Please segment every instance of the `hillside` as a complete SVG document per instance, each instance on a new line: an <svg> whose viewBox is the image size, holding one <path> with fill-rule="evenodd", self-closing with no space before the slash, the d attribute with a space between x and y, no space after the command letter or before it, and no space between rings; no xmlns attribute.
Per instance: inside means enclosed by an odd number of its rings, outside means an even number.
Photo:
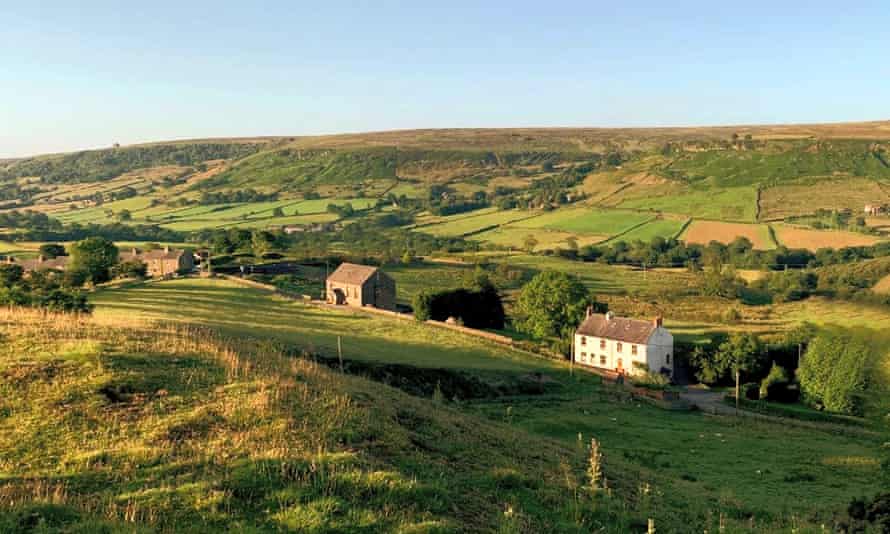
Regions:
<svg viewBox="0 0 890 534"><path fill-rule="evenodd" d="M431 327L341 311L318 309L222 281L188 279L102 290L94 317L75 318L7 308L0 315L0 530L5 532L54 531L218 531L223 528L315 532L641 532L652 517L661 532L755 528L762 531L813 529L842 517L848 500L880 488L881 435L777 422L708 417L696 412L669 412L642 403L578 370L570 376L564 366ZM601 441L611 493L591 496L585 488L586 444L592 436ZM330 343L337 336L343 337L346 375L333 358L328 367L314 362L336 353ZM509 383L537 376L543 390L510 391ZM238 320L225 311L235 306L253 321Z"/></svg>
<svg viewBox="0 0 890 534"><path fill-rule="evenodd" d="M677 128L601 129L563 128L414 130L304 137L179 141L19 159L0 163L0 211L33 210L69 224L108 224L157 225L176 232L237 228L257 229L330 223L347 223L373 213L402 212L405 226L416 220L417 231L447 237L466 237L490 247L522 248L531 235L540 250L564 247L570 237L582 245L625 240L680 237L690 218L697 222L749 223L814 221L819 211L845 210L855 218L866 204L890 204L890 123L884 122L840 124ZM890 228L887 217L869 217L861 226L815 227L811 231L786 232L788 247L850 246L885 239ZM737 237L766 234L766 228L691 226L698 243L714 239L727 243ZM487 207L503 210L519 207L525 215L476 220L477 225L442 225ZM552 209L569 211L548 221L518 223ZM587 220L568 216L580 209L593 211ZM349 214L328 210L329 205L351 206ZM758 248L773 248L777 243L757 239Z"/></svg>
<svg viewBox="0 0 890 534"><path fill-rule="evenodd" d="M4 532L56 531L168 531L217 532L222 529L317 532L381 532L576 531L566 504L572 496L561 481L565 476L582 477L582 452L492 421L481 424L478 418L362 379L339 375L308 361L289 357L274 343L223 338L195 326L160 326L123 319L101 321L47 316L16 310L3 312L4 334L0 352L0 529ZM586 512L586 521L608 524L608 512Z"/></svg>

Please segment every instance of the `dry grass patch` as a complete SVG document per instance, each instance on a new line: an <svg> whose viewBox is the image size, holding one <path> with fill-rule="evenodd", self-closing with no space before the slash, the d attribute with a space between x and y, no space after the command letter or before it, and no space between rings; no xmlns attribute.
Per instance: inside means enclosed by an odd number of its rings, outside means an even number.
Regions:
<svg viewBox="0 0 890 534"><path fill-rule="evenodd" d="M768 226L764 224L730 223L726 222L694 220L680 238L688 243L705 245L712 241L728 244L739 237L745 237L751 241L755 249L766 250L775 248L775 244L770 237Z"/></svg>
<svg viewBox="0 0 890 534"><path fill-rule="evenodd" d="M815 251L821 248L839 248L857 246L870 246L882 240L877 237L859 233L839 230L818 230L787 224L774 224L773 228L779 242L789 248L795 248L806 249Z"/></svg>

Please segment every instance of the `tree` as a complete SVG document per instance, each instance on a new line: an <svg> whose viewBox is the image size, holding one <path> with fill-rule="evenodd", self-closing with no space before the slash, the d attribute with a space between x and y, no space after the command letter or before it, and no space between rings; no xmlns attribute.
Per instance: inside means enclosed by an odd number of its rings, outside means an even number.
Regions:
<svg viewBox="0 0 890 534"><path fill-rule="evenodd" d="M415 319L420 322L426 321L431 318L431 312L432 294L424 289L413 297L412 302L412 306L414 313Z"/></svg>
<svg viewBox="0 0 890 534"><path fill-rule="evenodd" d="M20 282L23 277L23 269L20 265L12 264L0 264L0 287L10 287Z"/></svg>
<svg viewBox="0 0 890 534"><path fill-rule="evenodd" d="M71 245L71 258L67 271L70 275L69 280L77 285L89 282L96 284L110 280L110 270L118 261L118 250L114 243L102 237L91 237Z"/></svg>
<svg viewBox="0 0 890 534"><path fill-rule="evenodd" d="M46 258L51 259L67 255L66 251L63 245L54 243L47 243L39 246L39 253Z"/></svg>
<svg viewBox="0 0 890 534"><path fill-rule="evenodd" d="M690 362L695 369L696 376L702 383L711 384L729 383L736 375L738 370L740 380L742 375L751 376L755 375L762 370L764 355L761 345L757 337L748 333L733 333L718 344L716 350L710 352L702 347L696 347L690 357Z"/></svg>
<svg viewBox="0 0 890 534"><path fill-rule="evenodd" d="M539 338L563 337L569 335L584 317L587 306L595 304L585 286L575 278L565 273L552 271L546 271L538 274L528 283L522 289L516 303L516 309L518 317L517 325L520 330Z"/></svg>
<svg viewBox="0 0 890 534"><path fill-rule="evenodd" d="M130 211L126 209L120 211L117 215L118 220L123 221L131 221L132 219L132 215Z"/></svg>
<svg viewBox="0 0 890 534"><path fill-rule="evenodd" d="M850 414L861 414L868 377L868 368L872 359L873 351L865 334L855 332L829 331L820 334L812 340L802 360L797 373L804 400L811 405L831 411Z"/></svg>
<svg viewBox="0 0 890 534"><path fill-rule="evenodd" d="M284 213L282 207L277 207L273 210L272 215L274 217L284 217Z"/></svg>
<svg viewBox="0 0 890 534"><path fill-rule="evenodd" d="M147 265L141 261L135 259L118 263L111 270L112 277L117 278L145 278L147 271Z"/></svg>

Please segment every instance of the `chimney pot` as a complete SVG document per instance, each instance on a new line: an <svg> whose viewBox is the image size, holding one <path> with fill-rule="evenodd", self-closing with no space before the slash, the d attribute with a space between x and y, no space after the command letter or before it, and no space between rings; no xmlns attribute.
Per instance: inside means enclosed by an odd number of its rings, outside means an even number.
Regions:
<svg viewBox="0 0 890 534"><path fill-rule="evenodd" d="M653 323L655 327L661 327L663 324L663 317L659 315L654 318Z"/></svg>

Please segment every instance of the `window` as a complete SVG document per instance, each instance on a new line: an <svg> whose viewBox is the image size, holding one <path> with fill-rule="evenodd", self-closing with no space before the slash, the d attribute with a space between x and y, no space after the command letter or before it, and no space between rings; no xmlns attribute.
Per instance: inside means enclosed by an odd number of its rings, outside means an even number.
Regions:
<svg viewBox="0 0 890 534"><path fill-rule="evenodd" d="M671 354L668 353L666 356L666 363L669 364L671 363Z"/></svg>
<svg viewBox="0 0 890 534"><path fill-rule="evenodd" d="M586 352L581 352L580 356L582 361L586 360L587 355Z"/></svg>
<svg viewBox="0 0 890 534"><path fill-rule="evenodd" d="M621 344L620 342L616 344L616 348L617 352L622 352L622 342Z"/></svg>
<svg viewBox="0 0 890 534"><path fill-rule="evenodd" d="M631 345L631 351L632 355L637 355L637 345Z"/></svg>
<svg viewBox="0 0 890 534"><path fill-rule="evenodd" d="M600 364L604 366L607 364L607 358L605 355L601 355L600 358Z"/></svg>
<svg viewBox="0 0 890 534"><path fill-rule="evenodd" d="M586 337L584 336L580 336L580 343L582 346L586 345Z"/></svg>
<svg viewBox="0 0 890 534"><path fill-rule="evenodd" d="M601 349L605 349L606 347L606 342L605 340L601 340L600 343L600 347Z"/></svg>

